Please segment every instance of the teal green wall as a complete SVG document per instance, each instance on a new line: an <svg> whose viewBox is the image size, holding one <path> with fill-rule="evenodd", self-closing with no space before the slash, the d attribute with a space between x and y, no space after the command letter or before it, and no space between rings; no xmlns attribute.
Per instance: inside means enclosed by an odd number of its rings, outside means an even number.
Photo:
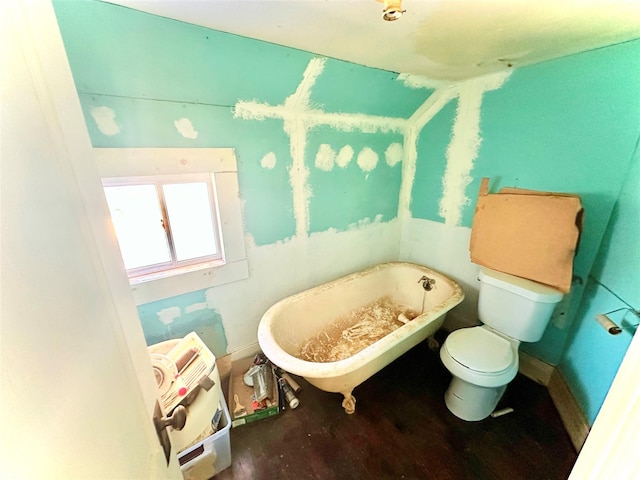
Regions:
<svg viewBox="0 0 640 480"><path fill-rule="evenodd" d="M400 134L354 134L350 132L331 132L330 127L320 127L313 130L308 137L306 157L313 159L321 143L328 143L337 154L343 146L348 145L352 147L354 153L351 161L343 168L336 165L329 171L313 168L310 173L310 182L313 187L313 194L310 204L311 232L323 231L333 227L344 231L351 225L365 219L373 220L379 214L382 221L388 221L396 217L398 208L398 199L401 180L401 162L389 167L385 161L385 152L390 144L395 143L402 145L403 140ZM370 172L364 172L357 164L358 153L365 147L372 149L378 156L378 163L375 169Z"/></svg>
<svg viewBox="0 0 640 480"><path fill-rule="evenodd" d="M175 338L181 338L191 332L196 332L206 345L219 357L226 352L227 343L221 316L216 310L208 305L204 291L198 291L176 297L138 306L138 314L144 328L144 332L147 343L151 345ZM167 318L167 322L163 322L162 318Z"/></svg>
<svg viewBox="0 0 640 480"><path fill-rule="evenodd" d="M447 103L421 130L416 147L418 153L412 198L410 209L414 218L420 218L440 222L444 221L439 215L439 201L443 194L443 187L442 180L447 165L446 152L450 142L452 129L454 123L457 105L457 99Z"/></svg>
<svg viewBox="0 0 640 480"><path fill-rule="evenodd" d="M585 284L594 262L614 205L617 199L640 133L640 40L515 70L501 88L484 94L481 110L480 134L482 141L471 173L472 181L465 192L470 201L463 210L462 225L471 227L480 181L484 177L492 178L491 191L507 186L580 194L586 212L584 230L574 264L574 274L580 277L584 284L574 284L566 315L573 317L579 308ZM414 217L440 221L438 203L443 193L441 180L446 167L446 152L455 118L455 102L450 102L423 128L418 145L418 159L411 210ZM524 350L553 365L559 363L569 331L563 318L549 326L541 342L521 346Z"/></svg>
<svg viewBox="0 0 640 480"><path fill-rule="evenodd" d="M250 101L278 105L296 90L312 54L191 25L100 2L61 1L53 2L92 141L94 147L233 147L237 149L240 189L244 204L246 228L258 245L270 244L293 236L295 232L288 172L291 162L288 139L282 128L282 120L245 120L234 118L233 108L238 101ZM429 96L427 91L407 88L397 80L397 74L340 61L328 59L312 93L310 104L327 112L342 112L391 117L408 117ZM348 224L380 214L388 221L394 206L385 203L379 212L365 199L359 204L367 208L352 211L349 218L331 218L332 203L324 207L317 198L312 208L326 217L310 224L312 229L347 228ZM91 108L103 105L114 110L121 132L111 137L101 133L91 115ZM196 139L183 138L172 123L182 117L189 118L199 134ZM386 147L381 137L351 131L349 142L367 145L373 140L383 153ZM321 132L310 132L322 143L342 144L344 136L335 130L327 129ZM276 167L268 172L260 166L260 160L272 151L277 157ZM378 182L377 178L388 173L372 172L370 183ZM374 188L361 189L364 196L370 196ZM388 195L391 200L397 211L397 196ZM398 184L398 173L393 173L393 183ZM321 182L317 189L322 190L322 175L316 175ZM391 135L387 143L398 139ZM389 194L398 188L389 187Z"/></svg>
<svg viewBox="0 0 640 480"><path fill-rule="evenodd" d="M614 205L618 196L640 133L640 41L625 44L572 56L517 70L501 89L486 94L482 111L482 144L473 172L474 181L469 188L470 192L477 192L480 179L485 176L498 179L493 188L509 186L580 194L585 210L584 227L577 255L574 262L574 273L585 282L594 262ZM558 363L568 332L567 328L559 329L553 321L540 342L523 346L524 350L554 365ZM578 309L584 285L574 284L568 316L573 316ZM473 209L471 204L465 212L465 224L470 225Z"/></svg>
<svg viewBox="0 0 640 480"><path fill-rule="evenodd" d="M636 151L635 159L627 175L623 190L617 201L595 264L588 281L585 295L559 367L561 373L566 380L589 422L593 423L634 334L640 319L626 309L629 305L640 310L640 211L640 151ZM613 336L607 333L595 320L596 315L615 311L621 308L625 310L612 313L608 316L623 328L622 334Z"/></svg>

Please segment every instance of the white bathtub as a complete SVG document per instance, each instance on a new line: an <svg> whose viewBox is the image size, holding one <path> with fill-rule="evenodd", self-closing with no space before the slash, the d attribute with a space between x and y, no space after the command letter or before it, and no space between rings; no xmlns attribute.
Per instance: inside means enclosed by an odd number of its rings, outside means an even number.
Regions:
<svg viewBox="0 0 640 480"><path fill-rule="evenodd" d="M355 411L355 398L351 395L354 388L404 353L436 332L441 326L448 311L463 300L465 294L457 283L440 273L423 266L409 263L393 262L378 265L288 297L275 304L263 316L258 327L258 340L264 354L276 365L289 372L303 377L314 386L328 392L342 393L344 397L343 405L348 414ZM350 312L385 296L390 297L394 302L408 306L422 314L353 356L336 362L320 363L305 361L296 357L304 342ZM436 281L430 290L425 290L423 276Z"/></svg>

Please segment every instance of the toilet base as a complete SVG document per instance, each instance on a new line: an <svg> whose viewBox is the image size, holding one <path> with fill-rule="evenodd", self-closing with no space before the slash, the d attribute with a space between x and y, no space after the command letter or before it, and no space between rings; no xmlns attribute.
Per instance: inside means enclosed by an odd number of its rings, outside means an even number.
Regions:
<svg viewBox="0 0 640 480"><path fill-rule="evenodd" d="M495 409L506 389L507 385L496 387L484 387L472 384L454 376L445 394L445 403L449 410L457 417L467 421L479 421L489 416Z"/></svg>

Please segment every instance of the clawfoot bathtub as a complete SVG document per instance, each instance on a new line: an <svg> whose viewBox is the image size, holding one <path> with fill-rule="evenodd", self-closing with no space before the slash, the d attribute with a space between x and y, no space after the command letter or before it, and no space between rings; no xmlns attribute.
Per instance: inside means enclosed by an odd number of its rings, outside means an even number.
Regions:
<svg viewBox="0 0 640 480"><path fill-rule="evenodd" d="M258 340L264 354L276 365L289 372L303 377L314 386L328 392L343 393L343 406L348 414L355 412L355 399L352 394L353 389L384 367L416 345L432 335L441 327L447 312L463 300L465 294L457 283L440 273L420 265L401 262L393 262L378 265L285 298L269 308L260 321L258 329ZM362 350L345 359L323 363L307 361L296 357L306 341L329 328L336 320L381 298L389 298L395 303L403 305L418 313L416 317Z"/></svg>

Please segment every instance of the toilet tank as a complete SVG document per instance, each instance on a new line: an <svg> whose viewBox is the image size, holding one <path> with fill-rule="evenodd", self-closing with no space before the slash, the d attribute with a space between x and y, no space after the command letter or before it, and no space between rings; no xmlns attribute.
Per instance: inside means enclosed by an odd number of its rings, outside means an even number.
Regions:
<svg viewBox="0 0 640 480"><path fill-rule="evenodd" d="M536 342L540 340L547 326L556 305L564 297L561 292L551 287L533 281L485 268L481 268L479 276L480 284L478 307L479 319L485 324L513 338L526 342Z"/></svg>

